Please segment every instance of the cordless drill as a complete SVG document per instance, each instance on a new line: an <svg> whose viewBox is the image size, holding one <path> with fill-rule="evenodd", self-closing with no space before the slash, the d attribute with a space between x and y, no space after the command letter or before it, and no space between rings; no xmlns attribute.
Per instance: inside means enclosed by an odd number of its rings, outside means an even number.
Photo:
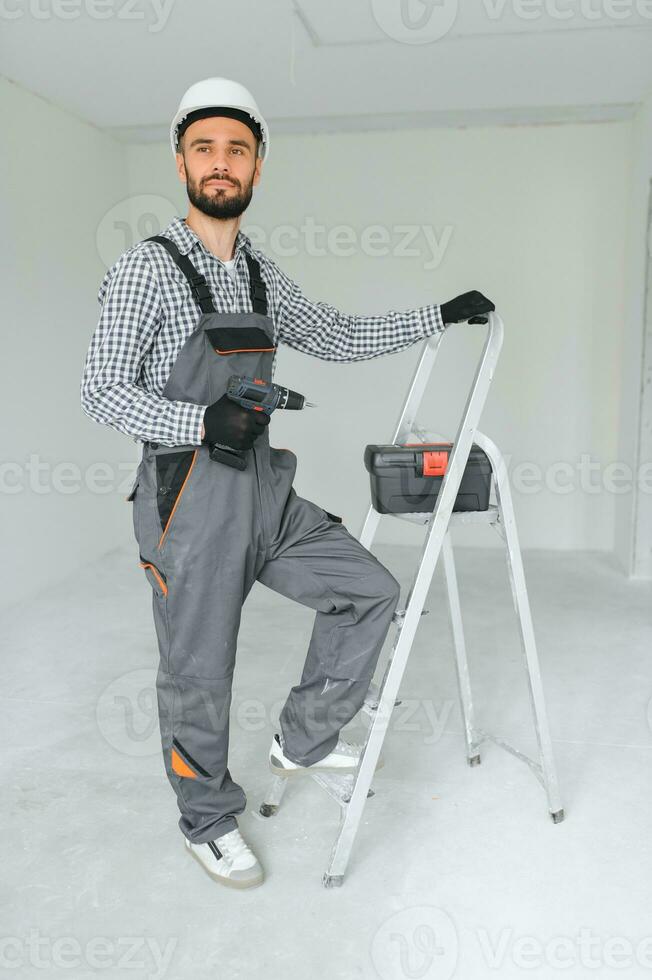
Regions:
<svg viewBox="0 0 652 980"><path fill-rule="evenodd" d="M271 416L272 412L277 409L298 410L307 407L317 407L313 403L306 401L303 395L285 387L261 379L238 375L231 375L228 381L226 393L229 398L244 408L264 412ZM211 459L241 470L246 469L246 460L244 452L218 443L209 444L209 455Z"/></svg>

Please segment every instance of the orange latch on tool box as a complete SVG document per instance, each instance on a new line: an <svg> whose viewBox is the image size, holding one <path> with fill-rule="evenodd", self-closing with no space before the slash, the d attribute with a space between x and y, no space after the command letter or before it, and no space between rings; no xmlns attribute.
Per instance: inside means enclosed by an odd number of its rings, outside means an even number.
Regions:
<svg viewBox="0 0 652 980"><path fill-rule="evenodd" d="M444 476L448 462L448 453L445 451L424 451L423 456L423 476Z"/></svg>
<svg viewBox="0 0 652 980"><path fill-rule="evenodd" d="M447 467L449 455L447 451L443 450L424 450L422 455L423 457L423 476L444 476ZM429 443L404 443L405 447L411 447L418 446L422 447ZM442 445L436 443L433 445Z"/></svg>

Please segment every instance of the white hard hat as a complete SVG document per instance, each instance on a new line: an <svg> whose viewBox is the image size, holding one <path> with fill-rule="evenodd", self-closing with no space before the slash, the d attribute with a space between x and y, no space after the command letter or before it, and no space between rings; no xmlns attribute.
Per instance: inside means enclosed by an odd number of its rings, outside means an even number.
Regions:
<svg viewBox="0 0 652 980"><path fill-rule="evenodd" d="M177 153L177 129L184 119L192 112L203 109L214 108L225 108L238 110L247 114L261 127L261 141L259 145L259 157L267 158L269 151L269 129L251 93L240 83L222 77L212 77L193 84L184 94L170 128L170 137L173 154Z"/></svg>

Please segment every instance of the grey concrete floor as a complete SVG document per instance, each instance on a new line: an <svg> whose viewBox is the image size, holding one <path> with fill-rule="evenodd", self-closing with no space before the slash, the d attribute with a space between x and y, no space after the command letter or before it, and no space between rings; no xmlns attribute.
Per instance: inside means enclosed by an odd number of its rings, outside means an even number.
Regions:
<svg viewBox="0 0 652 980"><path fill-rule="evenodd" d="M625 580L608 556L598 553L525 552L524 561L567 820L556 827L548 817L544 793L527 767L492 744L485 746L480 768L466 766L443 582L438 570L429 598L384 747L385 767L376 775L344 887L326 891L321 883L338 823L339 807L310 779L289 786L279 814L266 820L257 813L269 782L267 751L280 706L300 674L314 613L256 584L244 608L233 696L230 769L249 797L239 825L267 871L263 887L237 893L212 882L183 850L175 799L162 767L153 687L157 657L148 586L132 549L114 551L77 576L5 612L2 707L2 881L0 897L0 974L23 977L200 978L407 978L646 977L652 973L652 848L650 842L652 795L652 584ZM531 754L535 748L516 626L502 551L463 548L456 553L464 619L480 724ZM415 549L381 546L375 552L403 583L403 602L414 571ZM355 740L363 730L356 723L347 730Z"/></svg>

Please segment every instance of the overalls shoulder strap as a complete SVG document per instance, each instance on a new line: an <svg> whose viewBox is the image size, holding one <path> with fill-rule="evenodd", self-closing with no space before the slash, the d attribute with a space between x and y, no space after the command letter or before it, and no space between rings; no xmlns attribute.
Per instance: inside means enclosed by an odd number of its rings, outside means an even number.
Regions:
<svg viewBox="0 0 652 980"><path fill-rule="evenodd" d="M250 283L250 294L253 312L260 313L266 316L268 311L266 287L261 274L260 265L258 261L245 250L245 257L248 267Z"/></svg>
<svg viewBox="0 0 652 980"><path fill-rule="evenodd" d="M188 281L192 292L203 313L216 312L212 300L210 291L205 277L197 271L187 255L182 254L172 240L162 235L155 235L143 240L157 242L165 247ZM267 302L266 287L261 274L260 265L256 259L245 251L245 257L248 267L250 283L250 295L253 311L265 315L267 314Z"/></svg>

